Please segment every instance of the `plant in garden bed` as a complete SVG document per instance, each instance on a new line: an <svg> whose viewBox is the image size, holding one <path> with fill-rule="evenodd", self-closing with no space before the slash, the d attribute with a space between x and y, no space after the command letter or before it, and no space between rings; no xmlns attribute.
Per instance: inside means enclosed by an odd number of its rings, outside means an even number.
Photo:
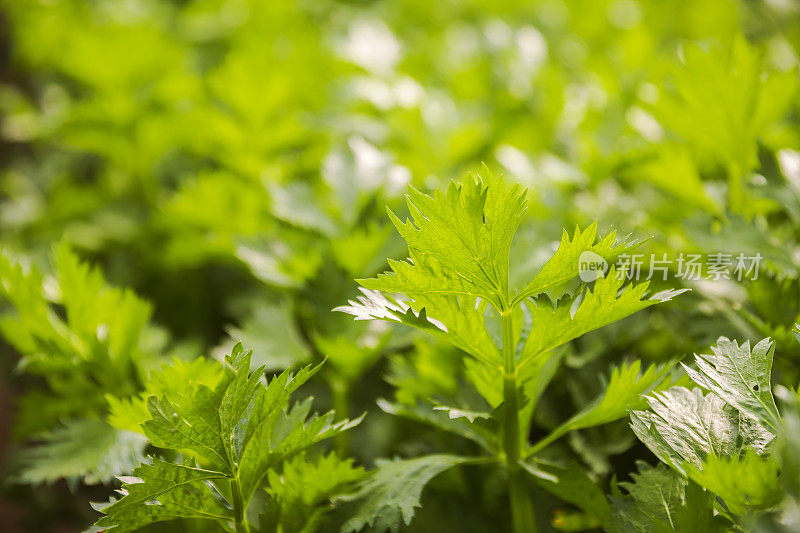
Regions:
<svg viewBox="0 0 800 533"><path fill-rule="evenodd" d="M639 362L615 368L605 393L533 445L527 440L536 404L561 362L557 348L590 331L675 296L682 291L666 291L647 297L647 282L622 288L625 276L618 276L613 268L590 285L579 282L579 260L585 251L608 262L637 244L616 240L614 232L598 239L596 223L569 236L565 231L558 249L527 285L517 291L509 287L509 257L513 238L526 210L526 191L518 185L510 186L485 168L480 174L468 177L463 183L452 182L446 192L437 192L431 197L411 188L406 201L413 220L404 222L390 211L389 216L408 245L410 261L389 261L393 272L379 275L376 279L360 280L363 296L338 309L363 320L379 319L406 324L426 331L461 349L470 357L465 360L467 378L483 398L483 405L477 408L442 406L414 409L384 403L385 410L423 421L476 442L486 453L482 458L437 455L380 463L377 472L363 483L360 505L345 528L354 531L368 525L396 529L402 520L409 524L425 483L437 474L462 463L496 462L506 473L514 532L534 532L536 525L530 494L529 477L593 515L599 525L606 523L610 513L602 495L598 504L587 504L582 494L562 490L557 478L568 471L537 464L536 454L561 436L575 430L604 424L626 416L629 407L640 405L640 395L661 386L670 368L666 366L641 371Z"/></svg>
<svg viewBox="0 0 800 533"><path fill-rule="evenodd" d="M782 346L782 356L775 361L783 379L797 380L798 346L791 341L791 330L799 315L798 296L797 228L800 215L797 208L799 168L797 151L784 148L787 119L797 95L798 79L796 67L778 70L762 48L740 35L720 43L683 43L679 61L669 67L667 77L652 81L661 89L651 102L642 102L664 128L666 135L647 150L648 155L622 171L628 183L648 182L666 194L659 202L646 205L651 232L665 236L662 242L684 240L682 253L704 254L709 257L759 257L758 266L746 276L746 282L735 285L698 283L683 277L696 291L697 303L683 301L688 313L712 314L704 325L694 324L708 336L702 344L710 343L719 332L746 338L771 337ZM679 214L674 209L676 201L689 210ZM657 251L672 254L676 251L666 248ZM741 276L730 276L731 280L742 281ZM625 218L636 216L626 212Z"/></svg>
<svg viewBox="0 0 800 533"><path fill-rule="evenodd" d="M17 481L36 484L66 478L73 486L79 481L89 484L101 483L129 470L141 457L146 440L138 434L106 424L109 402L140 393L152 368L167 360L163 355L167 334L150 322L152 307L131 291L109 286L99 270L83 263L66 244L54 248L52 256L53 276L46 276L27 261L15 257L7 250L0 249L0 330L6 340L21 356L17 368L25 373L42 379L47 386L44 390L33 389L20 398L18 423L15 428L18 437L38 441L38 446L22 450Z"/></svg>
<svg viewBox="0 0 800 533"><path fill-rule="evenodd" d="M171 452L171 460L156 457L133 470L133 476L123 477L122 499L97 507L106 515L97 522L98 527L113 527L113 531L132 531L151 523L176 519L203 519L215 521L223 530L234 530L238 533L250 531L251 523L263 522L259 531L312 531L324 510L324 505L330 496L362 475L362 471L333 455L310 458L301 454L311 446L357 425L361 420L333 422L334 412L310 416L311 398L290 406L290 395L318 371L319 366L305 368L294 374L287 370L264 384L264 366L250 373L252 351L246 352L239 342L225 359L224 375L213 389L201 383L189 386L181 393L149 397L147 405L151 418L142 425L151 445ZM250 504L263 487L267 492L257 499L266 501L263 520L252 514Z"/></svg>
<svg viewBox="0 0 800 533"><path fill-rule="evenodd" d="M793 455L797 442L797 407L800 403L796 394L781 388L789 413L785 421L780 415L772 393L771 373L775 344L769 339L764 339L751 348L748 341L741 345L721 336L710 355L696 355L696 368L685 367L690 378L699 386L691 389L676 387L647 396L648 409L631 411L633 431L663 463L656 468L643 467L633 483L624 485L629 493L625 497L618 490L614 499L615 531L649 531L658 530L703 531L754 530L757 523L779 530L798 526L792 510L797 508L796 473ZM656 487L671 487L656 492Z"/></svg>

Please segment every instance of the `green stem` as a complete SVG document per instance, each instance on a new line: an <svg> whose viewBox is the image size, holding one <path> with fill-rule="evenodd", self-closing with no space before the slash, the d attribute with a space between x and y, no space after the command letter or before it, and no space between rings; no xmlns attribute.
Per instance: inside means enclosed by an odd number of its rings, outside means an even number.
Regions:
<svg viewBox="0 0 800 533"><path fill-rule="evenodd" d="M245 515L245 505L243 501L241 489L238 478L236 477L231 480L231 489L233 501L235 528L236 533L250 533L249 523L247 521Z"/></svg>
<svg viewBox="0 0 800 533"><path fill-rule="evenodd" d="M515 351L513 335L512 313L510 310L502 313L502 346L504 358L504 384L503 388L505 411L504 422L501 430L504 447L513 530L514 533L532 533L536 531L536 527L534 511L529 495L524 472L519 465L521 440L520 433L518 388Z"/></svg>
<svg viewBox="0 0 800 533"><path fill-rule="evenodd" d="M555 430L529 448L524 458L525 459L537 453L548 446L566 433L559 428Z"/></svg>

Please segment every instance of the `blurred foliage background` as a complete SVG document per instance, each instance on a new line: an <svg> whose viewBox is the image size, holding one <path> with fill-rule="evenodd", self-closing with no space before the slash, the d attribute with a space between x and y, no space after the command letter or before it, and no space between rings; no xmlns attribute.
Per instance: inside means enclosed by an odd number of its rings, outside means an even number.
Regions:
<svg viewBox="0 0 800 533"><path fill-rule="evenodd" d="M54 472L33 468L32 443L70 445L69 429L92 420L100 442L118 431L106 422L110 404L142 390L149 374L168 358L218 357L240 338L272 369L329 358L313 389L317 402L354 415L368 412L364 428L336 444L368 467L377 458L463 445L420 425L390 417L375 405L380 396L411 404L439 390L459 391L461 358L400 328L360 323L330 310L356 295L353 279L372 276L406 251L385 216L385 205L405 214L402 196L409 184L428 191L485 164L529 188L529 209L515 244L511 279L527 279L553 251L563 229L591 223L649 239L642 253L761 253L765 258L758 281L653 281L655 287L685 285L693 292L572 343L537 415L537 427L550 428L598 393L610 365L632 357L659 361L700 351L722 334L744 340L772 336L778 341L776 371L780 382L797 385L800 352L788 333L800 314L800 126L797 65L800 52L800 4L786 0L367 1L157 0L2 0L0 78L0 237L5 255L21 257L45 273L41 281L5 273L0 300L4 314L0 391L0 449L3 453L0 519L7 531L78 531L96 516L85 502L108 494L109 476L88 477L84 466ZM483 486L463 473L436 479L413 526L413 531L458 530L459 524L492 529L500 484ZM622 421L569 438L552 453L578 458L600 479L624 478L647 453ZM84 324L66 322L68 344L59 326L46 335L25 319L12 293L23 286L41 293L41 305L86 307ZM122 362L102 362L104 341L93 330L123 308L127 315L119 333L135 339ZM98 267L99 282L73 264L76 256ZM53 280L74 286L73 296L45 290ZM131 288L140 297L97 288L104 277L111 286ZM75 353L78 338L102 345ZM559 502L542 502L550 516L559 516ZM103 377L86 375L103 364Z"/></svg>

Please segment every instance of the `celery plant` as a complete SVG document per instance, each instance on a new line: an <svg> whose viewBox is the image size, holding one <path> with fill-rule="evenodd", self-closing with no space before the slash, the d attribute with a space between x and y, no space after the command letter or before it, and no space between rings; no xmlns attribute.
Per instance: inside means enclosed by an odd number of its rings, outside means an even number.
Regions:
<svg viewBox="0 0 800 533"><path fill-rule="evenodd" d="M517 291L509 288L509 262L512 240L526 210L526 191L518 185L509 186L485 169L480 174L468 177L463 183L452 182L445 193L437 192L431 197L411 188L406 201L413 220L401 221L391 210L388 215L408 245L409 261L390 261L391 272L360 281L363 296L339 309L361 320L378 319L397 322L419 328L448 341L466 353L473 361L466 362L476 386L492 409L485 412L462 413L450 410L448 422L436 424L479 443L488 453L484 460L500 465L506 474L513 530L518 533L537 530L529 483L529 474L550 489L558 475L539 467L535 454L569 431L607 423L625 416L630 406L640 403L639 395L655 388L663 381L669 367L653 367L640 374L638 363L623 366L614 372L605 394L535 444L527 441L534 408L559 362L555 349L575 338L676 295L680 291L666 291L647 297L647 282L622 288L625 278L611 268L603 278L601 271L591 288L578 282L580 255L590 251L593 258L609 262L637 243L617 242L614 233L598 239L596 223L569 236L565 231L559 248L527 285ZM396 529L401 517L409 523L425 481L452 466L476 460L442 455L409 460L409 467L423 482L411 483L406 476L388 475L371 480L362 493L363 503L347 525L354 531L367 524ZM601 498L599 503L573 502L588 506L601 523L609 516L606 502ZM384 463L378 469L398 469L396 461ZM391 486L378 491L380 481Z"/></svg>

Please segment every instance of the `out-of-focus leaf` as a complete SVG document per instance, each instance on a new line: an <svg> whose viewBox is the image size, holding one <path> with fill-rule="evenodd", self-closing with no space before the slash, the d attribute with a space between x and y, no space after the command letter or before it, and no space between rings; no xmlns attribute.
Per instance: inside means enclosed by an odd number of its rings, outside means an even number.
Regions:
<svg viewBox="0 0 800 533"><path fill-rule="evenodd" d="M568 420L556 428L546 437L532 446L528 453L532 454L542 449L568 432L576 430L608 423L624 417L630 409L634 408L642 403L642 395L647 393L657 388L669 374L672 365L657 366L653 364L641 373L641 364L638 360L630 364L615 368L612 372L605 392L593 402L585 407Z"/></svg>
<svg viewBox="0 0 800 533"><path fill-rule="evenodd" d="M429 405L421 404L410 406L389 402L380 398L377 403L384 412L402 417L446 431L473 441L489 452L495 451L497 444L496 428L494 422L487 420L492 416L485 413L478 413L472 421L465 416L452 416L452 411L446 413Z"/></svg>
<svg viewBox="0 0 800 533"><path fill-rule="evenodd" d="M722 498L730 510L737 514L746 509L768 509L777 505L784 496L780 484L780 465L774 456L763 457L751 449L747 449L738 457L720 457L712 454L706 458L701 468L691 473L691 477L696 483Z"/></svg>
<svg viewBox="0 0 800 533"><path fill-rule="evenodd" d="M212 359L199 358L191 361L185 361L174 358L169 364L163 364L157 369L151 371L146 382L145 391L136 396L128 398L119 398L111 394L105 395L109 408L108 423L115 428L144 434L142 426L151 416L147 405L149 396L160 396L191 395L197 386L202 385L214 389L222 378L219 363Z"/></svg>
<svg viewBox="0 0 800 533"><path fill-rule="evenodd" d="M383 531L388 530L397 532L402 524L409 525L415 513L415 509L421 506L420 499L424 487L433 477L455 466L468 462L469 458L447 455L432 455L411 459L379 460L376 470L366 478L358 492L346 499L356 499L358 507L343 527L343 531L356 532L367 526Z"/></svg>
<svg viewBox="0 0 800 533"><path fill-rule="evenodd" d="M565 468L543 464L539 464L534 467L528 463L523 463L523 467L528 471L539 485L565 501L574 505L593 516L599 524L607 527L611 520L611 509L603 490L588 476L583 468L578 463L572 463ZM549 480L538 473L539 470L550 476Z"/></svg>
<svg viewBox="0 0 800 533"><path fill-rule="evenodd" d="M363 478L365 473L362 468L354 467L351 460L343 460L332 454L312 459L299 455L285 463L280 474L273 471L268 472L267 503L261 518L261 531L279 533L298 533L311 531L317 528L331 506L327 503L336 495L346 490L355 482Z"/></svg>
<svg viewBox="0 0 800 533"><path fill-rule="evenodd" d="M263 365L268 371L281 370L306 361L310 358L310 351L297 330L291 308L287 302L271 305L262 303L257 305L250 315L246 318L241 327L231 326L227 328L228 340L224 344L240 341L249 346L253 347L254 354L258 354L256 359L252 361L253 369Z"/></svg>
<svg viewBox="0 0 800 533"><path fill-rule="evenodd" d="M101 421L86 419L78 419L39 436L42 443L24 451L20 458L22 465L19 480L28 483L54 482L62 478L70 480L82 479L85 484L96 484L107 482L117 476L126 474L142 460L146 441L142 435L122 430L118 430Z"/></svg>

